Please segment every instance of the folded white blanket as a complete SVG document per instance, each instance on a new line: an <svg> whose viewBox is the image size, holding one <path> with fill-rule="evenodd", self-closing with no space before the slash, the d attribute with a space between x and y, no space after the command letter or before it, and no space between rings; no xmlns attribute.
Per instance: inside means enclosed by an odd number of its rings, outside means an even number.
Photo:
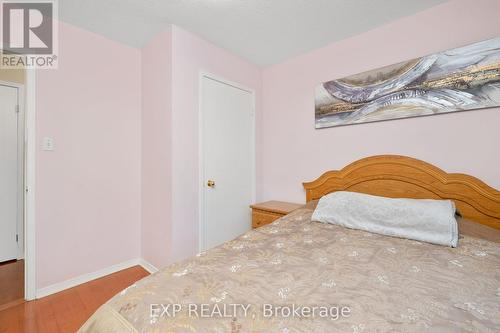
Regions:
<svg viewBox="0 0 500 333"><path fill-rule="evenodd" d="M455 206L452 200L412 199L396 199L369 195L360 193L339 191L323 196L320 200L312 216L313 221L335 224L354 229L358 229L380 234L416 240L441 245L456 247L458 242L458 229L455 217Z"/></svg>

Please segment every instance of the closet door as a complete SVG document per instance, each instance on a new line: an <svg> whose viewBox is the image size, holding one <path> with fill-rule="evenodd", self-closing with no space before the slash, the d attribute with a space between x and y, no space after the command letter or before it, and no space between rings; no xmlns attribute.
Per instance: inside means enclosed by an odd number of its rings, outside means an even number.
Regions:
<svg viewBox="0 0 500 333"><path fill-rule="evenodd" d="M254 142L254 93L210 77L204 76L201 81L201 140L203 184L200 248L208 249L230 240L251 229L251 213L249 207L254 198L255 184L254 175L255 165Z"/></svg>
<svg viewBox="0 0 500 333"><path fill-rule="evenodd" d="M17 258L17 232L19 188L18 183L19 172L22 172L21 158L18 156L19 152L18 131L18 88L2 85L0 83L0 262L15 259Z"/></svg>

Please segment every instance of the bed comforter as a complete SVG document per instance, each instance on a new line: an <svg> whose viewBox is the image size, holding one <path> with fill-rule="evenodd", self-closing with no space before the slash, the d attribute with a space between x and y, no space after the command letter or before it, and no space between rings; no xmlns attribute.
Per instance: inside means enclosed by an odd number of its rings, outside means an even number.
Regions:
<svg viewBox="0 0 500 333"><path fill-rule="evenodd" d="M125 289L100 308L80 329L80 333L139 332L325 332L498 332L500 325L500 244L469 237L461 237L458 248L452 248L374 234L333 225L311 222L312 210L301 209L267 226L252 230L236 239L184 261L171 265Z"/></svg>

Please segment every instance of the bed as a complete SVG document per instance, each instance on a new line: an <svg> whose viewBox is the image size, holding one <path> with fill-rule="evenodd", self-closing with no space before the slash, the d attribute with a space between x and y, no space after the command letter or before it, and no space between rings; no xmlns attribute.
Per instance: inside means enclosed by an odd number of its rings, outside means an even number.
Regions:
<svg viewBox="0 0 500 333"><path fill-rule="evenodd" d="M402 156L384 155L362 159L338 171L327 172L312 182L304 183L308 205L264 227L252 230L229 242L184 261L171 265L125 289L101 307L82 327L79 332L363 332L458 332L496 332L500 327L500 245L498 239L500 224L500 192L471 176L460 174L449 174L425 162ZM309 204L334 191L349 191L389 197L452 199L462 215L472 221L461 225L459 247L452 248L411 240L385 236L311 221L312 209Z"/></svg>

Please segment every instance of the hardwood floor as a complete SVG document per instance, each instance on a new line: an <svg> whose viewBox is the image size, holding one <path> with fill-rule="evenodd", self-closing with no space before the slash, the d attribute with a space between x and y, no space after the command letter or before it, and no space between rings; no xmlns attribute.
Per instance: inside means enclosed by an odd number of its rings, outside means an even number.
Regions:
<svg viewBox="0 0 500 333"><path fill-rule="evenodd" d="M118 292L149 274L141 266L136 266L107 276L43 298L11 307L0 312L0 333L30 332L43 333L74 332L92 315L95 310Z"/></svg>
<svg viewBox="0 0 500 333"><path fill-rule="evenodd" d="M24 299L24 260L19 260L17 261L12 261L0 264L0 309L13 303L18 302L18 303Z"/></svg>

